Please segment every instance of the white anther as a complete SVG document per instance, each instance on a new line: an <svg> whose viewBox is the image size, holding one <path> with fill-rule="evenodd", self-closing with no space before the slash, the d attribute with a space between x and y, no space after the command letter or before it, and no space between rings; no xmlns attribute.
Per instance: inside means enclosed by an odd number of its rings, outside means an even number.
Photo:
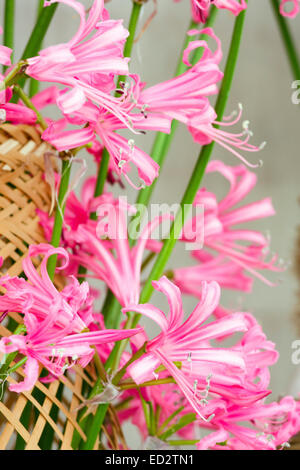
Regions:
<svg viewBox="0 0 300 470"><path fill-rule="evenodd" d="M120 160L118 163L118 168L120 168L121 169L124 165L126 162L126 160Z"/></svg>
<svg viewBox="0 0 300 470"><path fill-rule="evenodd" d="M265 141L264 141L260 144L259 149L260 150L264 149L265 145L266 147L267 142Z"/></svg>

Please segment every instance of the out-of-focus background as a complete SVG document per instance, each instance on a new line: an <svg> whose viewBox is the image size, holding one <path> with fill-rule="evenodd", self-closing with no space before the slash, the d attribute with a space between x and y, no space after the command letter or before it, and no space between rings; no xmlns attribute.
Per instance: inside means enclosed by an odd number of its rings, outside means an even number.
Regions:
<svg viewBox="0 0 300 470"><path fill-rule="evenodd" d="M246 154L253 163L261 159L265 162L262 168L257 169L258 183L248 200L254 201L271 195L277 216L248 225L271 233L271 248L287 263L291 264L286 271L270 278L274 281L279 281L277 287L271 288L256 280L252 295L241 295L233 291L224 293L222 299L223 305L254 313L262 325L269 339L275 342L280 353L280 359L272 369L272 381L273 397L289 393L296 376L300 373L300 365L293 365L291 360L292 342L300 336L293 318L298 303L297 290L300 280L296 279L292 266L294 259L298 227L300 220L300 108L291 101L293 79L269 0L250 0L240 55L227 110L227 115L242 102L244 110L244 119L249 119L254 136L252 142L258 144L267 140L267 147L259 154ZM130 67L131 72L139 73L144 81L151 85L172 77L190 19L189 0L176 3L171 0L157 0L157 14L135 47ZM184 127L180 125L154 194L153 202L176 203L180 200L198 154L199 148ZM71 8L61 5L50 28L45 45L67 41L77 28L78 18ZM36 0L17 0L17 59L21 53L33 25ZM222 40L225 59L235 18L226 11L220 10L215 25L215 31ZM132 0L112 0L106 4L112 18L123 18L127 26ZM220 195L225 193L227 186L221 178L205 177L204 186ZM215 145L213 157L232 165L240 163L233 155ZM169 266L188 264L188 253L180 249L173 256ZM300 54L300 16L290 22ZM138 144L149 152L154 135L149 134L138 139ZM145 6L140 23L140 28L153 11L154 2L150 0ZM95 168L91 156L87 156L88 174L95 174ZM191 311L197 299L185 299L186 310ZM128 187L129 201L134 203L135 193ZM161 296L153 296L154 302L162 303ZM82 1L88 7L92 4L89 0ZM300 331L300 315L298 322ZM294 394L297 387L293 386Z"/></svg>

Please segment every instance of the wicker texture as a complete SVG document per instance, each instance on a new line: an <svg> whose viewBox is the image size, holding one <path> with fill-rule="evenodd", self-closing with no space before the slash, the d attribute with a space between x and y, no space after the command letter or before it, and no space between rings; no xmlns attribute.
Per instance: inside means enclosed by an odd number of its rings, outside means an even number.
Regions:
<svg viewBox="0 0 300 470"><path fill-rule="evenodd" d="M1 274L6 273L12 276L22 274L22 261L27 252L28 245L44 242L43 234L39 224L36 209L49 210L51 201L50 188L43 178L44 164L43 154L49 149L46 143L41 141L40 135L36 129L30 126L16 126L5 124L0 127L0 255L3 259Z"/></svg>
<svg viewBox="0 0 300 470"><path fill-rule="evenodd" d="M0 274L18 275L22 274L22 261L26 255L29 245L45 242L36 212L37 208L48 211L51 204L51 193L50 188L43 178L44 166L44 153L49 150L48 145L41 140L38 130L31 126L3 124L0 128L0 256L4 259ZM92 368L88 376L80 367L75 367L67 377L62 377L63 391L62 396L57 397L60 383L58 380L48 384L38 381L33 391L19 394L8 392L8 383L22 380L23 372L21 367L10 377L0 377L0 450L15 448L16 442L21 442L21 448L32 450L37 450L41 448L39 443L47 424L46 431L53 430L55 447L64 450L71 449L71 443L75 429L84 440L85 436L76 420L76 408L84 401L81 393L83 385L87 388L91 387L95 379L95 374ZM23 320L20 315L15 313L11 313L0 326L0 336L7 336L12 333L7 329L9 317L19 323ZM55 414L54 404L60 409ZM56 281L57 285L61 284L61 280ZM37 265L40 260L35 260Z"/></svg>

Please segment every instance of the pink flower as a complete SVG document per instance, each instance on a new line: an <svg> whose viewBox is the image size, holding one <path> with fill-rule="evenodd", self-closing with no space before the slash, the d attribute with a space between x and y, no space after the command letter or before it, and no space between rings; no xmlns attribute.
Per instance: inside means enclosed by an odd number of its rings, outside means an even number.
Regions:
<svg viewBox="0 0 300 470"><path fill-rule="evenodd" d="M214 311L219 303L220 293L220 286L215 282L203 283L201 301L185 321L179 289L164 276L158 281L153 283L154 287L166 295L169 303L170 312L167 317L162 311L150 304L128 305L122 312L134 311L152 319L158 324L162 331L158 336L148 342L146 347L147 353L140 359L129 366L128 371L137 384L154 379L156 369L162 364L175 380L181 391L197 414L202 417L212 410L203 406L203 397L201 393L209 381L212 395L230 397L240 403L250 403L265 396L269 393L263 386L256 386L251 380L255 374L264 376L264 363L259 370L259 364L255 373L248 364L245 352L251 357L248 350L253 347L257 348L258 341L250 335L250 344L245 340L231 348L216 348L211 346L210 341L226 335L231 335L237 332L246 332L251 325L247 316L240 314L231 315L206 325L204 323ZM181 361L181 369L177 368L173 361ZM269 361L276 359L278 355L271 353L273 357ZM262 363L266 358L263 352Z"/></svg>
<svg viewBox="0 0 300 470"><path fill-rule="evenodd" d="M97 107L92 102L88 102L79 110L69 115L64 119L50 125L43 134L42 137L56 147L59 151L93 142L93 147L105 147L108 151L110 155L110 169L119 175L123 175L128 182L138 190L144 185L150 185L158 175L159 166L151 157L137 146L132 138L128 139L116 133L117 130L122 130L127 127L124 121L102 108ZM119 104L119 109L121 113L126 114L130 123L131 131L136 134L143 133L148 130L170 133L171 118L153 113L150 114L142 113L137 114L132 111L135 106L134 99L134 91L136 85L128 91L124 91L123 96L123 100ZM130 178L129 174L133 165L138 169L138 175L141 181L140 187L137 187ZM65 128L69 123L73 125L82 126L80 129L65 130ZM138 81L138 77L134 75L134 79ZM98 137L102 143L95 139Z"/></svg>
<svg viewBox="0 0 300 470"><path fill-rule="evenodd" d="M89 317L84 309L90 292L86 281L80 285L75 278L71 279L71 284L65 287L62 292L58 292L49 278L47 271L47 262L50 256L59 255L65 257L65 263L68 263L68 256L66 251L60 248L55 249L48 245L31 245L29 249L29 257L24 260L23 265L28 281L22 278L4 276L0 279L0 283L6 288L6 293L0 298L0 311L14 311L24 314L24 322L26 329L26 335L12 335L8 337L3 337L0 342L0 351L6 354L16 351L28 357L24 367L25 379L22 383L10 385L10 390L18 392L29 390L34 386L39 374L39 362L55 377L62 375L66 369L73 366L78 361L84 368L94 355L94 350L91 346L124 339L141 332L140 328L133 330L102 330L83 333L79 332L87 328L81 317ZM41 267L41 276L39 276L31 261L30 256L44 255Z"/></svg>
<svg viewBox="0 0 300 470"><path fill-rule="evenodd" d="M300 9L300 4L299 0L281 0L280 7L280 13L284 16L288 17L293 18L299 13ZM285 7L287 6L288 8Z"/></svg>
<svg viewBox="0 0 300 470"><path fill-rule="evenodd" d="M84 266L97 278L102 279L112 291L123 307L133 303L137 304L140 293L140 280L142 260L143 254L152 231L166 218L170 218L169 215L155 218L152 222L149 222L140 234L137 242L134 247L130 247L127 230L127 214L134 213L133 209L124 203L121 199L117 200L110 198L107 204L104 204L99 207L100 211L98 221L97 234L92 233L85 225L79 225L77 233L77 240L85 245L85 251L81 250L74 253L73 258L75 261ZM106 237L108 239L100 239L101 235Z"/></svg>
<svg viewBox="0 0 300 470"><path fill-rule="evenodd" d="M300 426L300 416L297 403L292 397L287 396L281 399L279 403L274 402L269 404L265 404L261 402L249 407L242 408L236 405L226 406L215 411L215 415L209 424L199 422L202 427L204 426L215 431L198 441L197 448L200 450L212 449L217 450L276 450L277 448L286 444L292 436L299 432Z"/></svg>
<svg viewBox="0 0 300 470"><path fill-rule="evenodd" d="M211 5L215 5L217 8L230 10L234 15L238 15L241 11L247 8L247 4L244 0L238 1L240 0L191 0L191 8L193 20L197 22L205 23L209 14L209 10ZM175 0L177 2L181 0Z"/></svg>
<svg viewBox="0 0 300 470"><path fill-rule="evenodd" d="M210 28L206 28L200 32L212 37L217 42L217 48L214 53L210 50L206 41L202 40L196 40L190 43L184 52L183 59L183 63L189 67L187 71L177 77L171 79L153 86L141 90L140 94L137 98L139 106L147 111L158 112L163 113L188 125L190 113L201 114L206 109L207 103L207 97L218 92L216 84L222 79L223 75L218 66L222 58L221 45L220 41ZM195 65L191 66L189 59L189 54L198 47L203 47L204 50L201 58ZM199 35L199 30L192 30L187 33L190 35Z"/></svg>
<svg viewBox="0 0 300 470"><path fill-rule="evenodd" d="M0 118L1 123L8 121L14 124L36 124L36 115L34 111L26 107L25 105L17 103L11 103L9 102L12 97L12 92L10 88L5 89L7 90L0 91L0 109L1 113ZM0 80L4 78L0 73Z"/></svg>
<svg viewBox="0 0 300 470"><path fill-rule="evenodd" d="M12 49L8 47L1 45L0 48L0 63L1 65L10 66L11 64L11 59ZM3 29L0 25L0 35L4 34L3 33Z"/></svg>
<svg viewBox="0 0 300 470"><path fill-rule="evenodd" d="M200 283L197 288L197 276L200 281L207 275L210 280L215 274L215 279L220 281L223 287L239 289L245 291L250 291L252 283L249 277L244 275L249 273L271 286L274 285L258 272L258 270L282 271L280 267L276 266L277 257L273 256L270 260L266 261L268 250L269 240L260 231L234 227L237 225L275 215L270 197L245 205L239 205L255 186L257 177L243 165L233 167L226 165L220 161L211 161L207 167L207 173L218 172L228 180L230 184L229 192L222 200L218 202L215 195L203 188L198 191L194 204L202 204L204 208L204 220L208 219L211 223L204 225L204 250L193 251L193 255L201 264L185 268L179 268L174 271L174 281L186 292L201 295ZM189 233L189 226L196 223L190 220L184 233ZM207 253L206 249L215 251L217 256Z"/></svg>
<svg viewBox="0 0 300 470"><path fill-rule="evenodd" d="M175 412L177 412L174 418L169 423L170 426L178 422L178 420L186 414L194 411L190 406L184 395L181 394L176 384L167 384L144 387L139 389L143 397L147 402L151 402L154 412L159 411L159 417L158 428ZM122 397L123 401L130 398L127 408L118 412L118 417L121 423L130 420L133 425L137 426L144 440L148 437L148 432L139 394L134 389L123 392ZM198 426L198 421L196 420L177 432L183 439L196 439L195 431Z"/></svg>
<svg viewBox="0 0 300 470"><path fill-rule="evenodd" d="M211 28L207 28L200 31L204 34L211 36L217 42L217 49L215 53L211 52L205 41L192 41L184 52L183 61L189 68L185 73L177 77L142 90L137 100L139 106L151 112L157 112L184 123L192 135L195 142L201 145L206 145L214 141L232 153L249 166L257 168L258 164L251 164L241 155L240 151L257 152L263 148L264 143L259 147L250 144L249 139L252 134L248 127L248 121L243 121L243 130L238 133L232 133L221 129L236 124L242 116L242 105L235 119L225 118L223 122L217 121L217 116L207 97L217 93L217 84L221 79L223 75L218 66L222 57L221 44ZM202 58L192 67L188 59L190 52L198 47L204 47ZM199 30L192 30L187 34L192 35L199 34Z"/></svg>
<svg viewBox="0 0 300 470"><path fill-rule="evenodd" d="M118 117L128 125L127 114L121 114L119 107L120 99L109 94L114 88L114 75L128 75L128 59L123 57L123 48L128 32L122 25L121 21L108 20L105 10L103 0L94 0L87 19L83 5L75 0L52 0L45 2L45 6L58 2L68 5L75 9L80 16L80 25L78 31L68 43L52 46L40 51L39 56L28 59L29 66L27 68L26 73L37 80L58 83L67 86L67 89L61 91L56 100L57 104L64 114L70 114L80 109L87 100L91 100Z"/></svg>
<svg viewBox="0 0 300 470"><path fill-rule="evenodd" d="M98 207L105 201L106 197L104 196L94 197L96 177L89 177L84 182L81 189L80 197L78 198L74 191L71 191L68 196L64 216L64 220L62 240L62 246L65 248L71 248L76 242L76 233L78 226L82 224L86 225L88 229L96 233L97 221L91 219L91 214L96 212ZM52 234L54 219L46 212L41 210L37 210L39 221L43 229L46 240L50 242ZM59 183L59 178L57 174L56 183Z"/></svg>
<svg viewBox="0 0 300 470"><path fill-rule="evenodd" d="M223 289L232 289L240 291L249 292L251 291L253 283L252 279L244 274L244 268L235 264L233 260L228 260L226 256L220 255L214 256L203 251L198 251L193 253L193 257L198 261L198 264L174 269L172 279L175 284L180 288L183 293L195 296L201 298L201 281L210 281L214 280L218 282Z"/></svg>

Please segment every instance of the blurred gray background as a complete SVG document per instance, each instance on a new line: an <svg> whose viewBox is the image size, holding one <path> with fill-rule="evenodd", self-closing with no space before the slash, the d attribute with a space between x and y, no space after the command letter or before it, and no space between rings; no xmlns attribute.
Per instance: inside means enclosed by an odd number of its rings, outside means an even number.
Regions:
<svg viewBox="0 0 300 470"><path fill-rule="evenodd" d="M296 77L292 76L269 0L250 0L237 70L227 108L227 114L237 108L239 101L244 105L244 119L250 120L254 136L251 142L258 144L267 140L267 147L259 154L245 154L254 163L261 158L265 165L257 170L258 184L248 200L252 201L271 196L278 215L248 226L271 232L271 249L290 264L289 268L278 276L268 276L273 280L281 280L277 288L271 288L256 280L253 294L241 295L235 292L226 292L221 299L224 305L250 311L259 319L269 339L275 342L280 353L280 359L272 369L273 398L286 393L300 391L300 386L291 386L300 372L300 367L291 363L291 342L300 337L293 319L298 302L297 291L300 280L296 279L292 267L300 218L299 198L300 194L300 108L291 102L291 83ZM189 0L183 0L176 4L171 0L157 0L158 13L135 47L130 67L132 72L141 74L144 81L151 85L172 77L190 17ZM166 163L161 173L161 179L156 188L153 201L173 203L180 201L198 154L199 148L184 127L180 126L173 143ZM68 40L78 26L78 16L62 4L50 28L45 44L48 45ZM20 55L31 30L37 0L17 0L17 30L16 59ZM221 9L216 20L215 30L222 40L225 59L235 17ZM106 4L112 18L124 18L124 23L127 27L131 4L131 0L112 0ZM228 189L220 177L216 179L206 177L203 185L221 195ZM213 157L233 165L240 162L232 155L216 145ZM173 255L170 265L187 265L188 254L180 249ZM290 22L300 54L300 16ZM154 135L150 133L137 143L149 152ZM149 0L143 11L140 26L144 23L153 10L154 4ZM194 307L196 299L184 299L187 313ZM88 172L93 175L96 168L88 155ZM135 192L128 188L129 202L135 202ZM160 296L153 296L155 302L164 302ZM83 0L87 7L92 3L88 0Z"/></svg>

